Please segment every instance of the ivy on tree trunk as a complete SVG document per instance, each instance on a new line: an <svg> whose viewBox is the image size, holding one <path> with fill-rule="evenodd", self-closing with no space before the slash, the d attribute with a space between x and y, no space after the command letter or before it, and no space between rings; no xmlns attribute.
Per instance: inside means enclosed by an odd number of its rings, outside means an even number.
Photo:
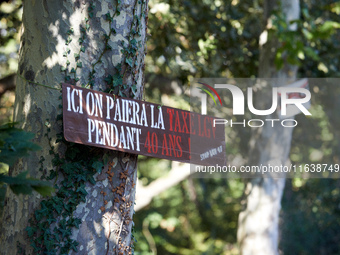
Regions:
<svg viewBox="0 0 340 255"><path fill-rule="evenodd" d="M46 199L37 194L29 197L16 197L11 194L6 198L4 212L0 225L0 236L1 254L29 254L33 252L40 254L133 254L132 218L134 210L137 156L129 154L67 143L62 136L62 110L60 89L63 82L115 94L125 97L142 99L144 76L144 61L148 14L148 4L146 0L60 1L52 1L38 0L24 3L22 32L14 118L25 130L36 133L35 142L44 148L27 159L21 159L9 173L15 175L25 170L29 170L29 175L36 178L48 179L54 184L56 191L52 197Z"/></svg>

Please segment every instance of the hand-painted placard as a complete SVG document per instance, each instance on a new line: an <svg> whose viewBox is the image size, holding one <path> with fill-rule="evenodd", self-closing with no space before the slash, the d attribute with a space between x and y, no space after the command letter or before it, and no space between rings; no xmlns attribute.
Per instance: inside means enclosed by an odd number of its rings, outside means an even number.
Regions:
<svg viewBox="0 0 340 255"><path fill-rule="evenodd" d="M220 125L214 126L214 117L208 116L138 100L118 97L113 95L67 84L63 84L62 90L63 98L63 114L64 136L67 141L108 149L184 162L204 165L225 163L225 137L224 128ZM193 137L199 138L200 144L192 146L190 141ZM203 156L210 150L217 152L207 157Z"/></svg>

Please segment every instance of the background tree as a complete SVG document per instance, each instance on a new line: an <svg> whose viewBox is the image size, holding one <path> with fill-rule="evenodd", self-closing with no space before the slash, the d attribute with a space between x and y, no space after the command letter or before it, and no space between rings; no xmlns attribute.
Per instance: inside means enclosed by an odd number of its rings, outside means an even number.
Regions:
<svg viewBox="0 0 340 255"><path fill-rule="evenodd" d="M276 174L268 174L265 178L257 177L248 182L245 190L246 200L246 204L244 209L239 215L238 238L241 254L279 254L278 248L279 232L279 213L281 209L281 198L283 194L285 179L283 175L278 178ZM274 64L279 43L276 36L272 34L267 30L273 25L273 13L275 9L279 9L279 11L285 19L287 30L297 30L297 25L291 22L300 18L300 5L299 0L283 1L279 7L279 2L273 1L265 1L264 8L264 12L265 28L260 37L260 49L259 74L259 78L278 78L268 83L262 81L262 86L257 94L259 109L269 109L272 102L265 99L270 98L271 92L267 87L282 86L294 82L296 79L298 67L288 63L286 59L285 52L282 52L283 66L279 71ZM292 139L293 128L286 128L279 124L273 126L268 122L262 127L254 130L250 142L250 150L249 165L253 166L266 165L271 165L275 166L286 165L289 156L291 139ZM270 119L278 119L277 113L270 117Z"/></svg>
<svg viewBox="0 0 340 255"><path fill-rule="evenodd" d="M163 68L170 73L183 72L199 78L202 73L195 61L198 57L198 40L204 37L204 33L209 33L213 36L222 34L227 38L211 42L203 47L209 54L213 63L203 56L205 66L213 69L218 59L224 58L228 66L222 65L219 73L233 77L247 77L258 76L257 70L259 57L257 47L262 29L258 17L263 15L262 3L241 1L234 1L226 3L210 3L210 7L202 8L203 3L186 4L192 12L187 12L185 25L192 24L187 27L176 21L181 19L175 10L184 6L178 7L174 0L166 11L159 7L153 11L154 15L150 18L151 26L157 26L156 35L149 41L154 64L148 65L148 70L161 74L171 75L159 70ZM155 224L150 224L149 229L157 245L158 251L165 254L191 253L183 248L199 249L216 254L238 254L237 249L232 245L235 241L235 220L240 209L238 205L239 197L238 191L242 190L243 184L237 180L195 180L185 181L179 187L183 191L176 196L175 187L164 193L140 213L144 219L148 212ZM296 20L297 31L287 29L286 17L280 11L272 12L273 24L269 31L272 36L277 38L278 44L271 60L273 72L281 68L284 62L299 67L298 77L311 77L339 76L336 66L338 51L338 33L336 29L339 18L336 14L339 4L331 1L318 2L312 1L300 1L301 11L300 20ZM293 163L301 164L321 162L311 156L311 151L327 152L335 158L331 159L324 156L325 162L339 162L336 152L339 139L327 140L328 135L338 133L333 129L337 123L330 123L324 119L326 112L332 113L333 120L337 119L331 109L335 109L337 100L329 100L332 94L338 94L336 87L318 86L311 85L312 93L324 93L323 100L313 101L313 116L319 115L324 121L318 118L312 120L297 116L299 125L295 130L290 157ZM297 213L294 206L300 203L297 195L295 204L288 203L293 195L306 188L304 197L320 211L322 202L337 200L337 196L328 194L327 198L322 195L318 203L314 203L312 198L308 199L307 190L320 190L322 183L333 184L329 187L335 195L338 186L337 181L325 180L312 180L304 181L296 178L292 180L288 179L288 184L285 189L282 216L292 220L298 213L300 221L309 209L301 205L301 212ZM307 235L302 236L300 231L294 232L298 224L289 221L281 221L280 249L291 252L290 247L299 247L299 251L318 255L320 250L315 250ZM227 150L230 161L241 156L246 162L250 134L241 130L235 130L228 137ZM303 232L313 225L313 238L318 239L318 244L322 243L323 236L319 234L318 229L327 226L316 219L318 213L313 213L308 219L316 225L307 223L298 229ZM168 172L164 171L154 173L150 172L151 162L147 163L140 164L140 178L146 184ZM154 86L150 78L146 91L150 99L152 95L165 101L169 98L162 95L162 91L167 91L175 85L170 80L164 88ZM205 239L195 242L193 237L182 244L170 237L181 235L184 225L195 236L204 236L204 233L211 233ZM168 55L153 46L158 40L167 42L162 45L172 45L176 43L180 50ZM147 254L150 236L146 239L140 233L138 246ZM339 226L336 208L326 210L333 215L329 219L335 226ZM189 205L188 201L195 201L201 208L200 214ZM172 232L166 235L165 222L174 227ZM197 50L192 52L189 48L184 47L189 40ZM145 229L146 225L137 220L137 229ZM179 222L170 220L177 215L183 216ZM218 244L220 239L229 244L221 248ZM295 241L302 238L307 246L300 245ZM332 245L332 253L336 254L335 250L339 249L339 245ZM257 67L247 69L249 61ZM222 26L229 27L224 33L220 30ZM175 205L178 210L174 211L168 205ZM192 34L196 39L184 40ZM179 103L179 99L170 99L172 103ZM209 222L209 226L206 230L203 222ZM238 73L239 70L247 70L243 74ZM162 161L161 170L167 164ZM181 212L186 207L189 213ZM222 222L229 222L221 228ZM196 22L189 23L191 19L196 19ZM220 51L224 46L228 51ZM202 22L206 19L215 22ZM176 57L182 60L176 63ZM318 111L316 105L322 105ZM164 236L170 236L165 242ZM198 242L207 244L200 246ZM282 51L287 55L282 57ZM155 208L158 213L155 218ZM233 45L231 38L235 38ZM224 241L221 236L227 237ZM314 196L319 197L315 191ZM158 21L153 23L153 18ZM191 65L195 68L188 69ZM233 68L234 72L228 72Z"/></svg>
<svg viewBox="0 0 340 255"><path fill-rule="evenodd" d="M76 2L72 1L54 2L38 1L24 4L22 33L14 119L22 125L23 129L36 132L36 142L43 148L41 152L36 152L28 159L23 159L10 172L11 176L19 173L24 169L30 169L29 175L53 180L56 190L55 195L45 201L39 196L26 198L6 197L4 214L1 223L1 247L8 247L1 250L1 254L15 254L33 252L55 254L59 253L96 254L130 254L133 249L133 237L131 233L136 176L137 156L66 143L62 138L61 107L61 84L65 82L117 94L126 97L141 98L143 89L143 75L148 7L146 1L106 1Z"/></svg>

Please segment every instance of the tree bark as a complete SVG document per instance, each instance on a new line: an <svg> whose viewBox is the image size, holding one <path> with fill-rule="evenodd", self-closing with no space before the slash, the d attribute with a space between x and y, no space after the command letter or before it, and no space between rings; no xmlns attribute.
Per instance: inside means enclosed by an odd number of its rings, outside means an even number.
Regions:
<svg viewBox="0 0 340 255"><path fill-rule="evenodd" d="M276 178L270 175L265 178L255 178L247 183L245 191L246 200L243 211L239 214L238 231L237 235L242 255L248 255L263 254L270 255L274 255L278 254L278 249L279 231L278 227L279 221L279 214L281 207L281 200L285 183L285 178ZM273 129L268 121L263 127L255 130L252 135L250 143L250 148L249 165L286 165L289 158L289 154L293 128L286 128L276 124ZM265 19L266 27L261 35L260 42L259 78L279 78L278 82L273 86L281 86L291 83L296 79L297 67L285 63L281 70L276 70L274 62L277 46L277 40L268 38L268 29L271 27L272 21L270 16L273 9L277 7L278 1L265 0ZM287 23L292 20L299 19L300 8L298 0L282 1L282 11L286 18ZM270 109L265 104L271 104L268 99L272 95L262 91L258 93L258 101L264 109ZM270 119L277 119L277 116L270 116ZM292 30L297 29L293 26L288 27ZM267 87L272 85L267 83Z"/></svg>
<svg viewBox="0 0 340 255"><path fill-rule="evenodd" d="M22 34L14 113L14 118L25 130L36 133L36 141L43 149L20 161L9 173L14 176L27 169L31 177L38 178L43 174L48 175L53 168L52 161L57 153L62 160L68 145L59 145L56 140L63 127L56 119L61 112L61 93L58 89L64 81L78 85L88 85L96 90L110 90L126 97L142 98L144 78L144 62L147 27L148 3L144 0L100 1L76 0L56 1L36 0L24 2ZM68 254L132 254L132 243L131 230L133 223L132 219L134 210L137 156L119 152L96 149L94 154L101 158L105 157L102 173L95 175L96 184L86 183L85 188L87 194L84 202L80 203L73 212L73 217L81 219L79 228L73 228L71 238L80 244L75 248ZM32 254L32 248L25 228L30 225L28 221L34 214L43 198L38 194L17 197L7 191L6 204L0 226L0 254ZM122 76L122 84L112 87L106 84L105 78L118 73ZM136 45L134 56L129 55L123 50ZM55 223L51 224L50 231L61 222L63 215L58 215ZM41 157L44 157L43 172L38 171ZM57 184L65 177L59 176ZM47 130L50 140L45 137ZM54 154L48 153L52 149Z"/></svg>

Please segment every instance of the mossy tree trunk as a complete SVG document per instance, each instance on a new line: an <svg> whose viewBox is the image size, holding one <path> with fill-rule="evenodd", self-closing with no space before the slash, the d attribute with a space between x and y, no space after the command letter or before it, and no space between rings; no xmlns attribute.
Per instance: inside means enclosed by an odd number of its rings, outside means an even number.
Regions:
<svg viewBox="0 0 340 255"><path fill-rule="evenodd" d="M279 254L278 248L279 234L279 214L281 207L281 200L285 184L285 178L276 178L268 174L265 178L257 178L253 179L247 183L245 191L246 197L244 207L239 216L238 233L238 241L240 245L241 254L246 255L254 255L261 254L274 255ZM250 150L249 165L286 165L289 157L293 128L286 128L276 124L273 129L268 121L264 126L255 130L252 135L250 143ZM272 26L272 11L277 8L279 1L265 0L265 28L260 39L260 49L259 78L279 78L274 86L283 86L296 80L297 66L290 65L284 60L283 69L277 70L274 63L278 42L277 38L269 38L268 31ZM281 11L285 15L287 24L292 20L298 20L300 13L299 0L289 0L281 2ZM271 98L271 89L262 91L257 94L260 109L269 109L272 102L267 98ZM269 119L277 119L278 115L269 117ZM294 26L288 25L289 29L295 30ZM267 83L267 86L271 88L272 84Z"/></svg>
<svg viewBox="0 0 340 255"><path fill-rule="evenodd" d="M1 254L131 254L133 240L131 232L135 192L137 155L92 148L59 141L62 129L61 114L61 84L64 82L117 94L124 97L141 99L143 90L143 77L148 8L146 0L97 0L57 1L33 0L24 2L22 33L14 119L26 130L36 133L36 142L41 146L42 150L21 161L10 171L14 176L27 169L31 178L50 177L57 188L54 197L44 199L38 194L16 197L7 192L6 204L1 222L0 240Z"/></svg>

